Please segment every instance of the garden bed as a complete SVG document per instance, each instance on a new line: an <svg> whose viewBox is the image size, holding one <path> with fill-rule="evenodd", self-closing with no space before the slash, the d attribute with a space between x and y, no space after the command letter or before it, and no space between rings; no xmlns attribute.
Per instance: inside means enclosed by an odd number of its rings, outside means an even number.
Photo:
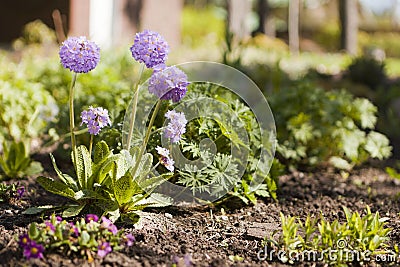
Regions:
<svg viewBox="0 0 400 267"><path fill-rule="evenodd" d="M341 206L363 214L367 204L373 212L379 211L381 217L389 217L387 225L393 229L390 234L390 247L400 242L400 228L398 194L398 181L390 177L379 168L366 167L353 171L347 179L337 173L325 171L310 173L297 172L280 177L280 190L277 203L269 199L259 200L256 206L245 207L238 202L232 201L216 207L203 206L199 207L171 207L147 210L141 214L141 221L134 226L121 225L136 237L135 246L111 253L102 259L97 258L92 264L81 258L57 254L47 254L43 260L33 259L27 261L22 258L22 250L18 247L17 236L27 231L29 223L43 220L38 216L31 216L21 214L27 207L52 204L65 204L65 199L46 192L36 183L33 177L21 182L27 186L27 193L20 202L13 204L0 204L0 227L2 234L0 242L0 261L2 266L22 266L26 265L47 266L88 266L92 265L117 266L171 266L176 261L180 262L177 266L185 266L185 260L190 261L193 266L272 266L282 265L275 258L273 262L259 260L257 254L262 248L261 244L262 240L280 229L280 212L305 219L307 215L318 216L322 215L329 221L338 220L342 221L346 218ZM313 264L301 262L299 266L308 266ZM366 266L375 266L376 262L369 262ZM322 266L323 262L316 262L317 266ZM390 264L386 262L383 266Z"/></svg>

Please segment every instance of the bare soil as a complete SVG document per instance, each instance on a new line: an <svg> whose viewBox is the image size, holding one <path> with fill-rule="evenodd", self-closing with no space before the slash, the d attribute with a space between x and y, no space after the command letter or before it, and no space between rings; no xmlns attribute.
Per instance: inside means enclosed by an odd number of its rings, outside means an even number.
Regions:
<svg viewBox="0 0 400 267"><path fill-rule="evenodd" d="M286 266L278 262L269 262L258 259L257 254L262 249L261 240L280 228L279 214L294 215L304 218L308 215L323 216L329 220L345 218L341 206L346 206L352 211L363 213L368 204L372 212L379 211L382 217L389 217L388 227L393 228L390 235L392 245L400 242L399 202L398 197L400 190L399 181L388 176L381 168L371 167L364 167L353 171L347 179L335 172L323 170L311 173L296 172L280 177L279 200L276 202L270 199L260 199L256 206L245 206L234 200L226 202L223 206L175 207L147 210L141 214L141 220L136 226L121 225L128 231L133 233L137 240L134 246L118 252L112 252L103 259L97 259L91 264L80 258L71 258L56 253L46 254L45 259L25 261L22 257L22 251L18 247L16 239L18 235L26 231L30 222L43 220L40 216L30 216L21 214L27 207L51 204L64 204L66 199L47 193L31 178L21 181L29 189L22 202L11 204L0 204L0 266L172 266L173 261L179 261L178 266L186 266L184 260L192 262L190 266ZM324 266L323 262L315 263L296 263L297 266ZM376 266L377 262L371 262L365 266ZM236 256L241 256L242 260L234 261ZM390 263L384 263L379 266L386 266ZM391 264L397 266L399 262Z"/></svg>

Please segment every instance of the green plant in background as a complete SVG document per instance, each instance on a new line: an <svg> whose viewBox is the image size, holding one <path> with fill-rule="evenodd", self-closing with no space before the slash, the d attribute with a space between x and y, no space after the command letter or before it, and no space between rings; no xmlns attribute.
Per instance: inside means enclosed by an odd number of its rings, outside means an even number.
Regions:
<svg viewBox="0 0 400 267"><path fill-rule="evenodd" d="M46 132L49 128L48 123L54 121L59 109L51 95L38 83L28 82L19 77L14 74L5 74L0 80L0 123L3 127L0 128L0 140L3 144L0 166L3 172L8 178L21 177L24 175L29 175L38 173L42 170L40 163L32 161L30 157L32 140L38 140L43 137Z"/></svg>
<svg viewBox="0 0 400 267"><path fill-rule="evenodd" d="M93 263L94 257L103 258L112 251L116 251L133 245L135 239L132 234L126 234L124 230L119 230L110 220L105 217L100 218L94 214L87 214L85 219L81 219L75 222L69 222L60 217L53 214L50 218L42 223L35 223L30 224L28 232L20 235L18 244L23 251L23 254L26 259L37 258L42 259L46 253L57 251L65 254L69 256L73 254L77 254L88 259L88 263Z"/></svg>
<svg viewBox="0 0 400 267"><path fill-rule="evenodd" d="M9 203L15 200L19 200L24 196L25 192L25 187L20 185L19 183L15 183L7 184L3 182L4 183L0 183L0 203Z"/></svg>
<svg viewBox="0 0 400 267"><path fill-rule="evenodd" d="M359 253L358 262L372 261L372 255L383 253L392 253L388 248L387 243L391 229L386 227L387 218L381 218L377 211L374 215L368 206L363 217L357 212L350 212L346 207L342 207L346 217L346 221L341 223L337 220L330 222L321 216L320 218L312 218L308 215L304 223L297 217L293 216L284 216L281 212L281 224L282 234L276 241L273 237L265 238L264 245L267 246L273 245L275 249L286 251L286 256L279 259L282 261L291 263L305 261L317 262L316 261L324 260L330 265L343 266L358 259L356 253Z"/></svg>
<svg viewBox="0 0 400 267"><path fill-rule="evenodd" d="M370 56L363 56L354 59L352 63L348 67L348 75L350 79L354 82L364 84L368 86L372 89L377 89L378 86L384 86L386 79L385 69L385 65L383 62L379 61L374 58Z"/></svg>
<svg viewBox="0 0 400 267"><path fill-rule="evenodd" d="M279 142L277 150L279 159L295 167L313 166L327 163L341 169L350 170L353 166L364 162L369 158L386 159L392 154L388 139L384 135L373 130L377 121L376 113L377 109L369 100L362 98L356 98L346 91L327 91L317 88L310 84L302 83L288 89L283 89L267 97L271 106L272 110L280 110L280 112L274 112ZM287 108L282 109L283 105Z"/></svg>
<svg viewBox="0 0 400 267"><path fill-rule="evenodd" d="M25 144L22 142L14 142L8 143L3 141L3 153L0 157L0 168L6 178L20 178L26 175L32 175L37 174L43 171L41 163L36 161L32 160L25 148ZM4 178L2 174L0 177Z"/></svg>

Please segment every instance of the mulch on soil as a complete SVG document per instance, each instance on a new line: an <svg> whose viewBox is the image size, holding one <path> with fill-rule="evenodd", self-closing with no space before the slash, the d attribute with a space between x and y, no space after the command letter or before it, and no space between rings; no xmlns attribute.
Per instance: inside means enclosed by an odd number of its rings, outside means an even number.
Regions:
<svg viewBox="0 0 400 267"><path fill-rule="evenodd" d="M41 205L66 203L65 199L48 193L35 183L34 178L20 181L28 187L28 193L24 198L22 203L8 204L0 204L0 228L2 235L0 242L0 266L165 266L171 266L173 261L179 259L179 266L184 266L184 258L190 259L194 266L285 266L281 263L261 261L257 258L257 253L261 248L261 241L280 227L279 213L298 216L304 219L307 215L322 216L330 220L345 220L342 206L346 206L352 211L358 211L363 214L367 204L373 212L379 211L381 216L390 218L388 226L394 229L390 233L391 245L400 242L400 227L398 194L400 190L399 181L391 178L381 169L370 167L365 167L354 171L348 178L344 178L338 173L323 171L312 173L297 172L280 177L279 202L274 202L269 199L260 199L256 206L242 206L234 201L228 202L224 206L212 207L207 206L197 207L175 207L147 210L141 214L141 221L135 226L124 225L125 229L133 233L137 240L134 246L118 252L113 252L102 259L98 259L91 265L83 259L57 254L46 254L45 259L27 261L22 258L22 252L18 247L16 237L27 230L29 223L43 220L38 216L21 215L22 211L28 207ZM300 263L299 266L323 266L323 263ZM236 255L244 259L238 262L233 261Z"/></svg>

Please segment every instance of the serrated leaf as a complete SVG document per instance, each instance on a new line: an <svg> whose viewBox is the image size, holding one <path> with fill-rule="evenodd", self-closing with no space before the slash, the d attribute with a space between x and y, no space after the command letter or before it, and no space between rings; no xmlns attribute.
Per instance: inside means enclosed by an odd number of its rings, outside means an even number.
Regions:
<svg viewBox="0 0 400 267"><path fill-rule="evenodd" d="M89 178L92 174L92 163L89 152L86 147L87 146L80 145L76 150L76 154L77 152L76 158L77 162L75 164L76 168L76 172L79 184L80 184L81 188L85 188L92 187L92 185L88 185L88 182Z"/></svg>
<svg viewBox="0 0 400 267"><path fill-rule="evenodd" d="M51 153L50 156L53 167L61 181L66 184L70 186L74 191L76 191L78 190L78 186L75 180L70 176L61 172L56 163L54 156Z"/></svg>
<svg viewBox="0 0 400 267"><path fill-rule="evenodd" d="M161 194L157 193L153 193L148 197L141 200L135 203L135 207L143 206L148 207L165 207L173 204L173 200L171 197Z"/></svg>
<svg viewBox="0 0 400 267"><path fill-rule="evenodd" d="M23 211L22 214L27 215L33 215L41 213L45 211L51 210L59 208L59 207L51 205L45 205L43 206L31 207Z"/></svg>
<svg viewBox="0 0 400 267"><path fill-rule="evenodd" d="M136 172L135 179L139 184L143 179L145 179L146 178L150 171L153 166L152 165L153 161L153 157L152 154L148 153L147 153L145 154L144 154Z"/></svg>
<svg viewBox="0 0 400 267"><path fill-rule="evenodd" d="M127 172L125 175L115 181L114 186L114 191L115 197L120 206L126 203L128 203L133 195L139 188L136 182L133 181L133 178L130 172Z"/></svg>
<svg viewBox="0 0 400 267"><path fill-rule="evenodd" d="M62 196L67 197L74 200L75 198L75 192L67 185L61 182L55 181L54 179L41 176L37 178L37 182L46 190L52 193Z"/></svg>
<svg viewBox="0 0 400 267"><path fill-rule="evenodd" d="M386 136L377 132L372 131L368 134L367 139L367 141L365 145L365 149L370 153L371 157L380 159L380 160L390 157L392 148L393 147L389 146L389 141Z"/></svg>
<svg viewBox="0 0 400 267"><path fill-rule="evenodd" d="M105 141L101 141L96 144L94 154L94 163L96 164L103 160L105 158L110 154L110 150L106 142Z"/></svg>
<svg viewBox="0 0 400 267"><path fill-rule="evenodd" d="M65 217L74 217L79 215L82 210L83 210L86 205L87 204L81 204L83 205L73 206L72 206L63 211L62 216Z"/></svg>
<svg viewBox="0 0 400 267"><path fill-rule="evenodd" d="M173 173L165 173L163 174L155 177L144 179L139 184L139 186L144 192L149 193L155 189L157 187L166 181L171 177L172 177Z"/></svg>

